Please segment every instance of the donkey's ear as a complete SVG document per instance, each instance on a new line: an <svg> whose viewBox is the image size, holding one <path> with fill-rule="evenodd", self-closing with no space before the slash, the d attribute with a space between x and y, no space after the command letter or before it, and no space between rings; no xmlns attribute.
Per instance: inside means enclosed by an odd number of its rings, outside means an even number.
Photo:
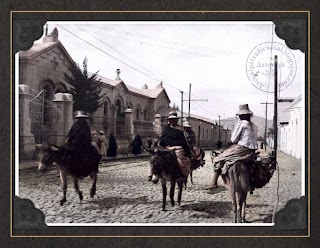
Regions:
<svg viewBox="0 0 320 248"><path fill-rule="evenodd" d="M56 152L61 150L57 147L52 145L50 147L53 152Z"/></svg>

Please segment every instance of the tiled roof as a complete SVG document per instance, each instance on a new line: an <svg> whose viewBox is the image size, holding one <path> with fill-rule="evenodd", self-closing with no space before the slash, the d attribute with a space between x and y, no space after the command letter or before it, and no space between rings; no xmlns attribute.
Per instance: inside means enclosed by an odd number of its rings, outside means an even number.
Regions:
<svg viewBox="0 0 320 248"><path fill-rule="evenodd" d="M193 118L197 119L210 123L215 124L215 121L211 119L201 116L195 115L190 113L190 117ZM183 112L183 116L184 118L188 117L188 113ZM181 111L177 111L178 115L181 116Z"/></svg>
<svg viewBox="0 0 320 248"><path fill-rule="evenodd" d="M60 42L61 41L45 41L47 42L36 43L28 50L19 52L19 57L22 59L30 59L43 53L53 48L53 47L60 46L70 60L70 61L74 62L64 47ZM164 88L148 89L138 89L134 87L124 84L127 88L130 91L140 95L155 99L156 98L158 97L160 93L164 90ZM104 83L112 86L115 87L119 84L124 82L120 79L116 79L114 80L101 76L102 75L97 75L97 79L100 79L102 83ZM89 77L90 76L94 74L89 72L88 72ZM170 100L168 96L169 102Z"/></svg>
<svg viewBox="0 0 320 248"><path fill-rule="evenodd" d="M159 95L164 89L165 88L147 89L139 89L125 84L128 90L131 92L152 98L157 98ZM101 81L102 82L110 85L114 87L124 81L121 80L116 80L118 79L113 80L102 76L101 75L97 75L97 79L100 79ZM93 74L88 72L89 76Z"/></svg>

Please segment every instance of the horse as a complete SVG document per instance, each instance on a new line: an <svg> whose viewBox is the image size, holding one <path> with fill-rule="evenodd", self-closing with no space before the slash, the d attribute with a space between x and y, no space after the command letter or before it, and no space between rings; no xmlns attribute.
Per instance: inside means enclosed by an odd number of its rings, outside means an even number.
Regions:
<svg viewBox="0 0 320 248"><path fill-rule="evenodd" d="M83 196L78 184L78 180L88 176L92 179L92 184L90 192L90 197L93 198L96 193L96 187L98 168L99 163L101 156L93 146L89 152L90 153L77 154L73 154L79 156L68 163L67 164L65 159L67 152L67 146L58 146L46 144L44 143L40 149L40 160L38 170L43 173L47 171L49 167L51 167L55 162L58 166L59 173L60 175L61 185L63 192L63 197L60 202L61 207L66 201L67 181L67 176L71 175L73 179L74 187L79 196L80 202L83 200Z"/></svg>
<svg viewBox="0 0 320 248"><path fill-rule="evenodd" d="M275 158L271 155L267 156L269 157L257 159L261 161L245 162L241 161L237 161L227 169L226 173L222 174L222 178L230 194L232 202L234 214L234 223L246 222L245 217L246 200L248 192L252 193L255 188L260 188L264 186L268 183L272 176L275 169L276 163Z"/></svg>
<svg viewBox="0 0 320 248"><path fill-rule="evenodd" d="M170 192L169 194L172 207L175 205L174 197L174 193L176 184L178 185L178 195L177 200L179 205L181 204L182 190L183 184L186 182L187 178L181 171L176 157L175 150L167 150L158 148L154 150L143 147L146 151L150 153L152 156L150 160L152 175L151 181L156 185L161 180L163 198L162 199L162 210L165 211L166 209L166 203L167 189L166 182L169 181L170 183Z"/></svg>

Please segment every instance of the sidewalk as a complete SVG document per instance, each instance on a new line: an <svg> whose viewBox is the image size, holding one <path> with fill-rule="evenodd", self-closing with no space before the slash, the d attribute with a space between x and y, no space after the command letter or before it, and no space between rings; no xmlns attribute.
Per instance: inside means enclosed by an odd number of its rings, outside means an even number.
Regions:
<svg viewBox="0 0 320 248"><path fill-rule="evenodd" d="M109 161L115 162L129 159L141 158L145 158L150 156L150 154L146 152L142 152L141 154L137 155L130 154L127 156L119 155L116 157L107 157L102 159L101 161L102 163L106 163ZM19 164L19 170L26 170L30 169L32 170L36 170L38 167L39 160L33 160L29 161L21 161Z"/></svg>

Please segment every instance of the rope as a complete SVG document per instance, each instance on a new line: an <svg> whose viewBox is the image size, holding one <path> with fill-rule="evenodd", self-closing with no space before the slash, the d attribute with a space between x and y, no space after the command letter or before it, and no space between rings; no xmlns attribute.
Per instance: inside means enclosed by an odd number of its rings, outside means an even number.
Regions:
<svg viewBox="0 0 320 248"><path fill-rule="evenodd" d="M278 180L277 185L277 202L279 202L279 191L280 177L279 179L280 175L280 171L279 167L278 162L276 162L278 174L278 178L277 182Z"/></svg>

